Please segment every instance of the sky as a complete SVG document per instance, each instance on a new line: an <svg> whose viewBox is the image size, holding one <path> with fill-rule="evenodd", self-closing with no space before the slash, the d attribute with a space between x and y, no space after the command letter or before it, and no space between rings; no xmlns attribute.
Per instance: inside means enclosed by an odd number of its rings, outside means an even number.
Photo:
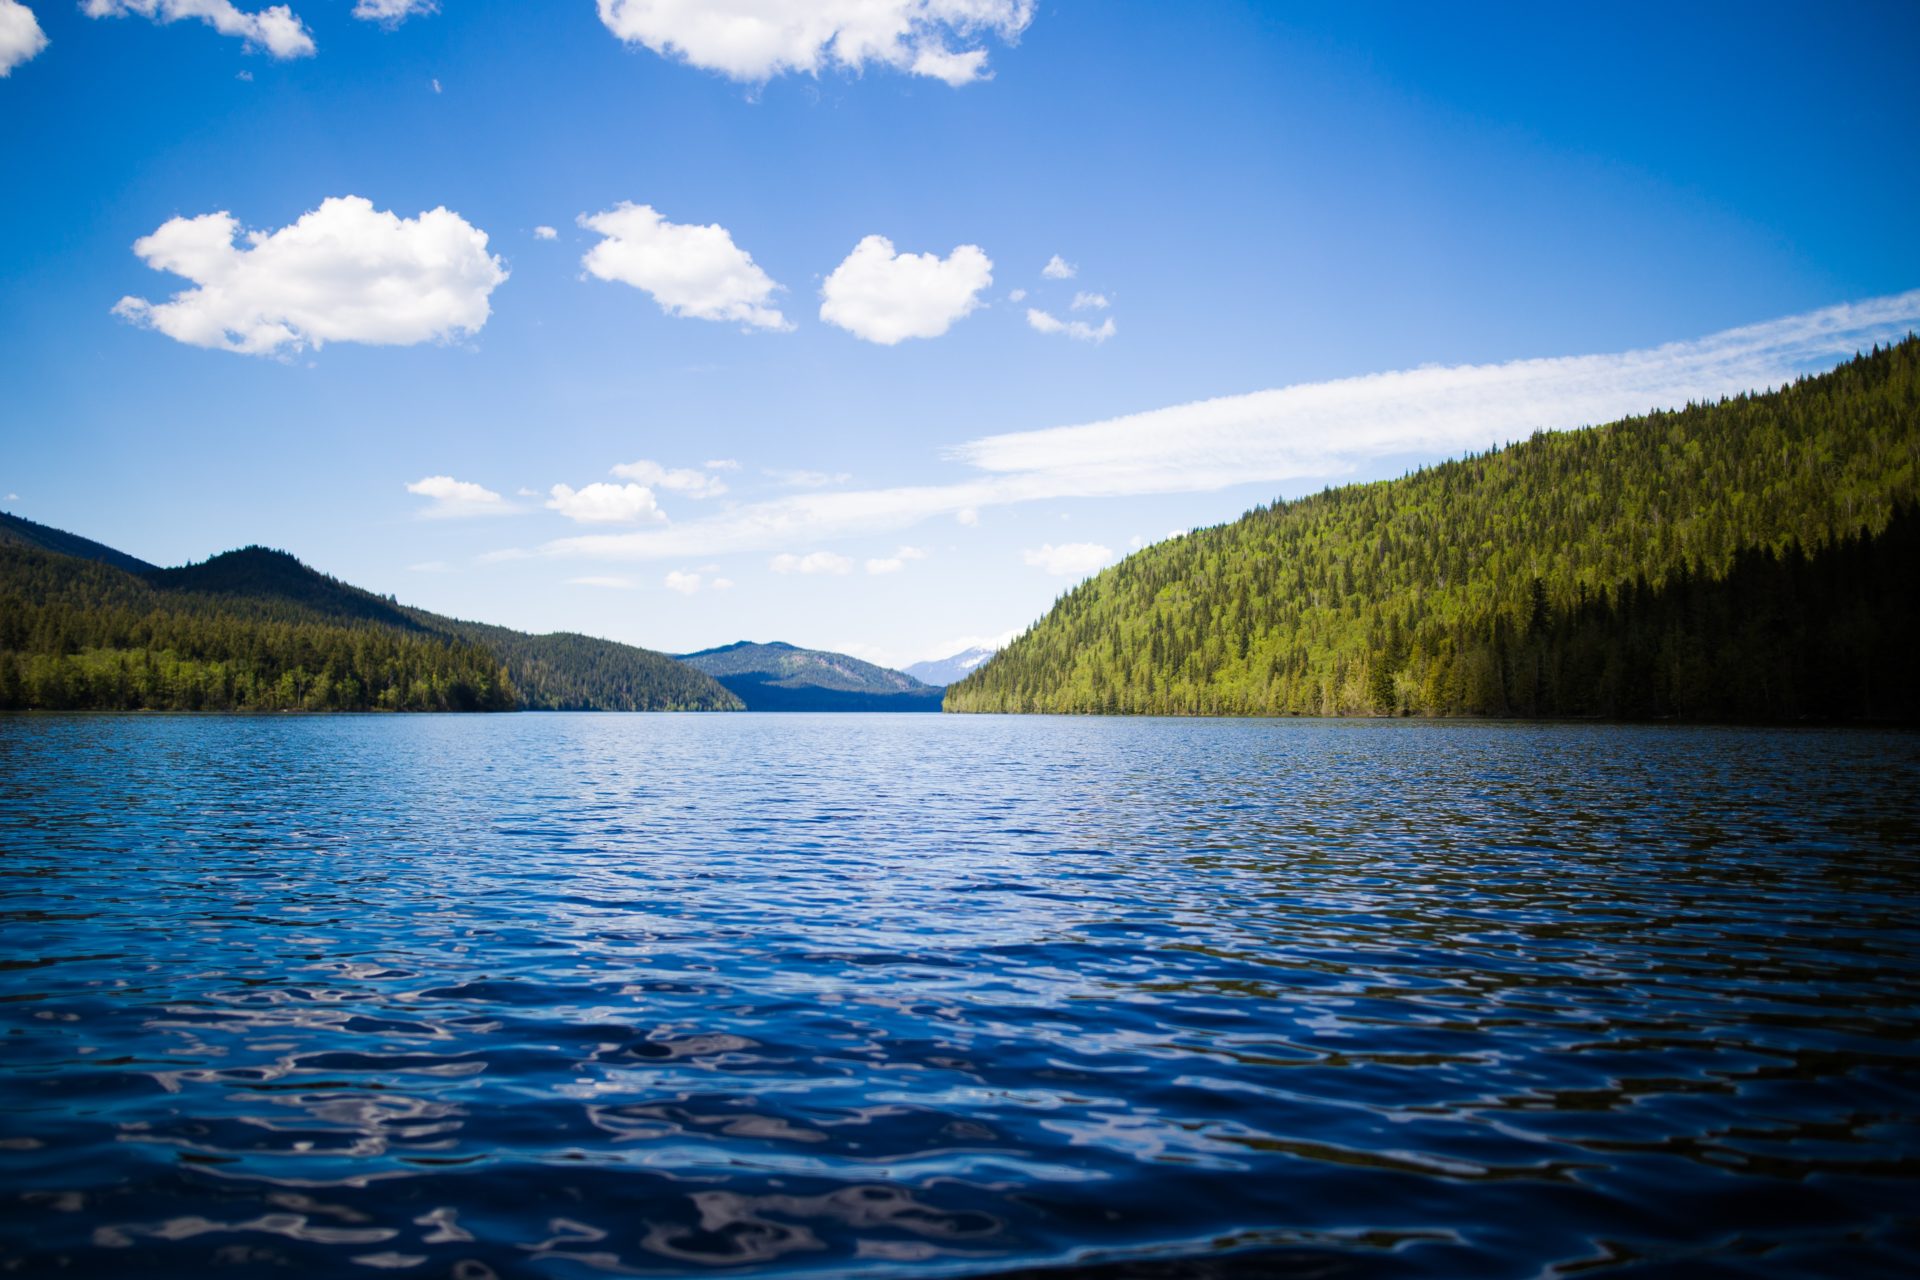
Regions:
<svg viewBox="0 0 1920 1280"><path fill-rule="evenodd" d="M1774 384L1920 327L1919 7L1914 4L1513 6L1132 3L1128 0L288 0L0 0L0 508L172 565L251 543L286 548L325 573L439 612L534 630L577 630L672 652L774 638L901 665L1016 634L1077 581L1135 548L1265 503L1550 431Z"/></svg>

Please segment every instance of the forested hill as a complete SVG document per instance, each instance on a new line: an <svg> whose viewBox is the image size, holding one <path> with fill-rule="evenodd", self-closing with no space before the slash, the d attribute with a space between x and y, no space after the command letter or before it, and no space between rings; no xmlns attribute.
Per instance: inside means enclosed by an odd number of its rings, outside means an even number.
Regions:
<svg viewBox="0 0 1920 1280"><path fill-rule="evenodd" d="M1523 714L1778 719L1913 719L1920 708L1907 672L1920 589L1914 512L1920 493L1920 342L1913 337L1782 389L1533 439L1391 480L1330 490L1144 549L1070 591L1026 634L946 694L948 710L1194 714Z"/></svg>
<svg viewBox="0 0 1920 1280"><path fill-rule="evenodd" d="M286 553L252 546L178 569L158 569L92 541L7 516L0 526L0 707L72 709L510 710L520 708L600 710L735 710L741 703L711 678L662 654L579 635L531 635L414 610L314 571Z"/></svg>

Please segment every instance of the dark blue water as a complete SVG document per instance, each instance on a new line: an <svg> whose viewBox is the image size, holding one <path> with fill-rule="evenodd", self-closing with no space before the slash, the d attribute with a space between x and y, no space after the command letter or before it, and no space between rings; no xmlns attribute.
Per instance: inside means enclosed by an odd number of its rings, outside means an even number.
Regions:
<svg viewBox="0 0 1920 1280"><path fill-rule="evenodd" d="M0 1264L26 1274L536 1276L645 1275L978 1276L1070 1265L1099 1276L1901 1275L1920 1257L1920 738L1890 734L1488 725L939 717L517 716L492 717L0 717Z"/></svg>

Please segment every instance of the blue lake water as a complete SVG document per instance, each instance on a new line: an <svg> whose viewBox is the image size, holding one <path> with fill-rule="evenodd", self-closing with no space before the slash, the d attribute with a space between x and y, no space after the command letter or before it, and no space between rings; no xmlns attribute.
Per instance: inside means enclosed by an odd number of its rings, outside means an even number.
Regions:
<svg viewBox="0 0 1920 1280"><path fill-rule="evenodd" d="M515 715L490 717L0 717L0 1264L26 1274L162 1277L218 1274L986 1276L1065 1266L1093 1276L1897 1275L1920 1260L1920 740L1894 733L1460 724L949 717Z"/></svg>

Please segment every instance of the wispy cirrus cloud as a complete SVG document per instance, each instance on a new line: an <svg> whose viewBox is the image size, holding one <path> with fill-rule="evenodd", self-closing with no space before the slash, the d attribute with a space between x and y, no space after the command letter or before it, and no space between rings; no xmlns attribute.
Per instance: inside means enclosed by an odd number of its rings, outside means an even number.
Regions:
<svg viewBox="0 0 1920 1280"><path fill-rule="evenodd" d="M542 555L627 560L706 556L902 530L933 517L966 518L984 508L1042 500L1177 493L1339 478L1381 458L1441 458L1523 438L1537 430L1569 429L1646 411L1776 386L1920 327L1920 289L1726 331L1703 338L1632 351L1395 371L1210 399L1084 424L983 436L948 451L947 458L971 471L948 483L804 493L740 506L715 517L631 533L560 539L538 548Z"/></svg>

